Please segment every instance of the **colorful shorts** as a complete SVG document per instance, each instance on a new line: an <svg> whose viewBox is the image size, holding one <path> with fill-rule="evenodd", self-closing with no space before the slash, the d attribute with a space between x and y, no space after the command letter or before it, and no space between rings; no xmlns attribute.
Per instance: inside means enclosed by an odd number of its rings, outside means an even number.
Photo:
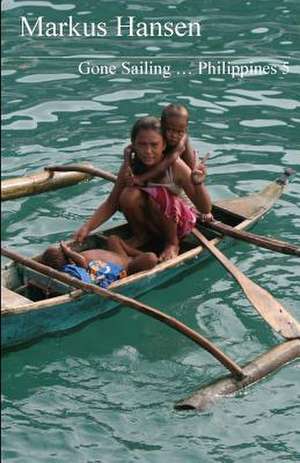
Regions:
<svg viewBox="0 0 300 463"><path fill-rule="evenodd" d="M179 196L172 194L166 187L156 186L151 187L141 187L142 191L146 192L156 202L164 216L169 219L173 220L177 225L177 235L179 239L190 233L194 227L196 223L197 217L197 210L191 207Z"/></svg>
<svg viewBox="0 0 300 463"><path fill-rule="evenodd" d="M91 283L99 286L106 289L109 285L115 281L125 277L126 273L123 266L109 262L105 263L100 261L91 261L88 266L88 271L84 268L74 264L68 264L63 267L63 271L80 280L86 283Z"/></svg>

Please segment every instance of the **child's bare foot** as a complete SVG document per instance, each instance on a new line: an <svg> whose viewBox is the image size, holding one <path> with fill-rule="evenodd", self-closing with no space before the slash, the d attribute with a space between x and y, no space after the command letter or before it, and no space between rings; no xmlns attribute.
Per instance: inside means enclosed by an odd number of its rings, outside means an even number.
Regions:
<svg viewBox="0 0 300 463"><path fill-rule="evenodd" d="M179 245L177 244L168 244L165 248L163 252L160 254L159 259L160 262L168 260L178 256L179 252Z"/></svg>

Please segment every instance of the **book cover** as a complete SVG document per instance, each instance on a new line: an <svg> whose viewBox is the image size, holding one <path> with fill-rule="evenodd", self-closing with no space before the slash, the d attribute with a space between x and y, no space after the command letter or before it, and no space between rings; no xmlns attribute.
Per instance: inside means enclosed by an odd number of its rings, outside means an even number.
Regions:
<svg viewBox="0 0 300 463"><path fill-rule="evenodd" d="M154 1L2 0L2 108L2 181L14 184L16 178L23 184L30 178L30 188L39 188L32 177L50 166L90 163L97 169L116 174L122 164L124 148L130 143L130 132L135 121L144 116L159 116L168 104L185 105L189 114L188 132L191 145L201 160L208 152L206 185L213 201L238 198L262 189L289 168L296 172L283 195L253 231L258 234L299 245L299 152L299 6L296 0L275 1L235 0L180 0ZM125 308L114 316L94 321L65 336L34 338L34 343L4 355L4 424L3 461L41 462L52 461L127 462L170 461L187 462L296 460L300 450L297 435L297 365L293 364L248 391L227 399L212 411L197 415L173 412L174 402L225 373L214 359L178 334ZM142 296L142 300L180 319L207 337L242 364L267 351L282 340L268 328L248 303L243 293L217 260L212 257L192 271L188 271ZM3 202L2 244L26 256L38 256L47 246L69 239L113 190L111 180L95 179L33 195L23 189L15 198ZM295 317L299 317L299 265L296 257L276 253L236 240L226 254L248 277L268 290ZM119 210L101 227L101 231L123 222L124 216ZM46 316L38 315L41 329L52 324L59 313L48 311ZM23 317L17 330L32 329L33 323ZM71 320L64 310L66 326L75 328L77 315ZM86 310L94 311L93 304L83 305Z"/></svg>

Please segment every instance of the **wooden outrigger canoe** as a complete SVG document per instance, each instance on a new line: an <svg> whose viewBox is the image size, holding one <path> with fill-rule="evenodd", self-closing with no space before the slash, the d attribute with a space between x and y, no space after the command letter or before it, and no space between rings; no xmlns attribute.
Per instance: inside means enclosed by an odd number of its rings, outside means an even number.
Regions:
<svg viewBox="0 0 300 463"><path fill-rule="evenodd" d="M1 312L2 324L2 348L7 349L31 341L48 334L55 333L73 328L95 317L103 315L115 309L118 305L115 301L107 300L101 300L96 296L73 288L14 262L7 265L2 272L2 308ZM112 284L109 288L127 296L137 296L191 268L198 265L200 261L208 257L208 253L191 234L182 243L180 255L172 260L158 264L153 270L137 273ZM284 178L271 183L260 192L241 198L216 201L213 210L215 218L239 230L247 229L266 213L280 196L284 186ZM100 247L105 247L105 237L96 233L90 236L78 250ZM214 244L223 245L224 238L215 232L201 227L203 233ZM129 236L126 223L105 231L104 235L117 234L123 237Z"/></svg>
<svg viewBox="0 0 300 463"><path fill-rule="evenodd" d="M216 248L225 245L224 234L248 241L279 252L300 256L300 251L298 247L284 242L254 235L243 230L248 229L268 211L280 196L292 170L287 170L281 178L271 183L260 192L241 198L216 201L213 207L215 220L208 228L201 225L188 237L183 240L178 257L158 265L152 270L135 274L112 284L109 291L82 282L42 265L39 256L32 259L24 257L8 249L1 249L2 253L14 261L3 269L2 311L2 348L7 349L31 341L48 334L55 333L79 326L90 319L115 311L121 303L157 319L185 335L212 354L231 374L204 387L176 404L174 408L187 410L192 409L203 410L213 403L220 397L229 395L254 383L288 363L300 357L300 325L271 295L247 278ZM242 367L224 353L208 339L167 314L126 296L139 295L185 271L195 266L208 256L207 248L238 281L245 294L268 324L286 340ZM64 176L70 174L71 166L59 166L51 171L48 186L45 181L23 190L12 188L16 197L37 193L66 186ZM126 223L103 232L90 235L80 247L71 243L78 251L99 246L105 248L106 234L118 234L124 238L130 236ZM81 178L73 176L74 173L101 177L115 182L115 175L90 166L73 164L72 180L69 184L77 183ZM5 194L4 200L11 198ZM257 302L261 296L263 301ZM200 246L198 239L204 246Z"/></svg>

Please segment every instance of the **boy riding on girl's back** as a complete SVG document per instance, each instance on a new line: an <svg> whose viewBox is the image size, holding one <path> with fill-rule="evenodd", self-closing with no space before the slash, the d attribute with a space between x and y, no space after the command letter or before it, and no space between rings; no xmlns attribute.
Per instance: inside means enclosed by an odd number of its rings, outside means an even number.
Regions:
<svg viewBox="0 0 300 463"><path fill-rule="evenodd" d="M167 170L179 157L190 167L192 180L194 185L200 184L205 178L206 171L204 163L197 165L196 152L192 148L187 134L189 115L187 109L182 105L170 104L163 109L161 117L161 125L164 138L167 144L165 151L165 157L158 165L150 169L145 173L141 172L137 169L138 174L132 175L129 168L131 164L132 145L130 145L124 150L125 163L129 171L127 178L127 184L131 185L142 186L160 176L164 174Z"/></svg>
<svg viewBox="0 0 300 463"><path fill-rule="evenodd" d="M105 288L109 286L112 282L131 274L141 271L151 269L157 264L158 260L157 256L151 252L142 252L130 246L117 236L113 235L107 238L107 250L101 249L94 249L78 252L74 251L65 243L61 242L59 247L55 246L50 246L44 253L41 259L43 263L63 272L67 273L87 283L93 283Z"/></svg>
<svg viewBox="0 0 300 463"><path fill-rule="evenodd" d="M164 138L165 138L167 145L165 152L168 157L173 155L173 163L179 155L184 162L193 170L196 165L196 153L192 148L187 133L188 129L189 115L188 111L184 106L180 105L170 104L163 109L161 116L161 124ZM174 156L174 151L176 154L176 150L178 154Z"/></svg>

